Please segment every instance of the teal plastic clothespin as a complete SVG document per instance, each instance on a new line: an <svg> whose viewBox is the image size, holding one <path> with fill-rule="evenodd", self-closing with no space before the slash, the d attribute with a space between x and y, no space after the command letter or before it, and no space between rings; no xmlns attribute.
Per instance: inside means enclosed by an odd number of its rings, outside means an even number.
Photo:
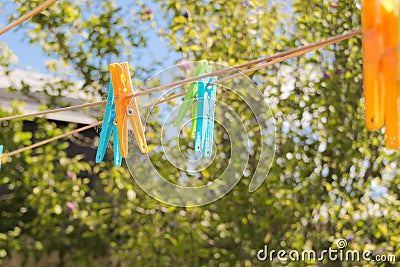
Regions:
<svg viewBox="0 0 400 267"><path fill-rule="evenodd" d="M99 163L103 161L111 135L113 132L114 142L113 140L114 146L114 166L121 166L122 160L122 156L120 152L120 149L118 137L118 128L114 122L116 117L116 113L112 81L110 81L106 109L103 121L102 129L101 130L99 143L96 155L96 163Z"/></svg>
<svg viewBox="0 0 400 267"><path fill-rule="evenodd" d="M192 107L192 118L191 137L194 138L195 138L196 130L196 121L198 109L198 104L196 100ZM199 76L201 75L208 74L212 72L213 68L212 66L207 66L207 68L205 72L200 74ZM198 90L197 90L196 94L198 94ZM197 87L196 89L198 89L198 86Z"/></svg>
<svg viewBox="0 0 400 267"><path fill-rule="evenodd" d="M1 172L1 167L3 159L2 155L3 151L3 145L0 145L0 170Z"/></svg>
<svg viewBox="0 0 400 267"><path fill-rule="evenodd" d="M190 84L188 91L180 108L177 116L174 122L174 126L177 127L181 124L185 116L189 110L192 105L192 119L191 136L194 137L195 135L196 124L197 108L197 103L194 101L198 93L198 82L194 82ZM195 73L195 76L199 76L203 75L212 71L212 67L208 66L207 60L201 60L197 65Z"/></svg>
<svg viewBox="0 0 400 267"><path fill-rule="evenodd" d="M211 77L198 81L198 105L197 120L195 140L195 153L203 152L203 158L211 158L212 153L214 130L215 101L216 99L216 85L212 83L214 83L217 79L217 77Z"/></svg>

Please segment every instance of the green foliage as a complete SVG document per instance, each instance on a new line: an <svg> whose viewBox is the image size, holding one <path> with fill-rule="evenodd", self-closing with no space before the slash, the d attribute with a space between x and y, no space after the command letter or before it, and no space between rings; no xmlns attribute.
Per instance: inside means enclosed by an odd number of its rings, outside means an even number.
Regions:
<svg viewBox="0 0 400 267"><path fill-rule="evenodd" d="M72 204L78 209L86 209L86 204L83 197L88 191L89 179L77 179L75 173L79 173L80 157L69 159L64 152L68 144L63 142L46 145L38 148L32 153L28 151L14 158L9 158L3 166L1 174L1 196L0 207L2 219L0 225L2 236L2 248L1 259L13 252L18 252L27 257L31 255L38 259L44 254L56 250L61 252L73 242L77 243L78 247L90 247L94 240L80 238L83 228L74 231L74 227L78 227L78 222L72 219L76 211L69 211L67 206ZM7 150L13 150L21 146L25 146L31 143L32 133L23 131L21 121L14 121L10 122L2 122L0 143L6 144ZM64 130L57 129L55 124L42 119L35 120L37 127L34 137L37 141L61 134ZM19 103L13 103L13 114L18 112ZM11 113L1 112L1 116L7 116ZM61 238L69 235L71 239ZM96 245L97 250L101 246ZM72 129L68 127L65 131Z"/></svg>
<svg viewBox="0 0 400 267"><path fill-rule="evenodd" d="M286 37L282 34L275 34L284 31L286 14L278 12L284 7L284 2L274 1L246 1L238 0L228 1L220 0L195 2L182 0L174 1L158 1L162 6L166 18L172 18L166 29L160 29L161 36L168 39L171 45L175 50L183 53L184 57L194 59L206 59L231 65L245 62L252 59L272 54L275 50L283 50Z"/></svg>
<svg viewBox="0 0 400 267"><path fill-rule="evenodd" d="M114 168L111 162L96 164L79 156L68 158L65 151L68 144L64 142L53 143L10 159L3 166L0 178L0 262L14 252L39 260L50 252L59 252L60 265L95 265L95 258L106 257L112 266L188 266L265 266L279 263L258 263L255 253L266 244L273 249L328 249L337 238L347 238L350 249L368 249L381 254L390 253L400 257L399 183L399 151L386 151L382 132L366 132L363 115L361 39L354 38L260 71L251 76L268 98L275 115L277 130L277 155L267 181L253 194L248 193L249 178L245 177L225 198L204 207L185 209L161 204L144 193L131 178L126 168ZM207 59L228 64L235 64L323 39L360 26L360 12L354 1L338 1L337 7L330 1L283 1L249 0L213 1L170 0L160 1L160 14L164 15L167 27L160 27L160 36L167 39L173 49L192 59ZM155 19L143 4L120 8L112 1L62 1L33 19L29 25L29 37L32 42L38 42L49 55L57 55L66 66L70 66L76 76L86 80L83 89L93 95L108 79L106 65L112 60L119 60L128 46L146 45L143 29ZM1 122L0 141L9 151L31 143L32 136L23 130L21 121ZM70 129L73 125L61 130L42 119L37 119L36 141L54 136ZM244 103L234 102L235 98L227 95L225 100L241 115L243 120L250 125L254 122ZM172 175L175 183L179 177L179 171L164 172L170 168L159 153L153 158L164 176ZM41 1L13 1L19 4L18 11L23 14ZM0 56L0 63L7 68L11 65L8 51ZM207 182L207 174L218 170L222 166L212 166L203 173L206 181L195 181L195 185ZM253 172L258 154L253 152L248 167ZM99 178L91 181L82 174L82 169ZM17 102L10 113L18 113ZM147 126L156 131L157 124ZM220 143L220 151L228 144ZM340 263L324 263L335 267ZM302 262L290 266L305 266ZM2 111L0 117L10 114ZM216 138L221 139L222 129ZM258 135L256 127L252 133Z"/></svg>
<svg viewBox="0 0 400 267"><path fill-rule="evenodd" d="M129 9L117 6L114 0L88 1L59 1L54 5L32 18L30 26L27 32L31 43L38 43L48 55L57 55L56 60L47 62L50 71L59 70L62 75L69 75L73 78L77 77L85 81L80 90L93 94L93 89L100 91L104 84L108 84L108 65L117 59L132 60L133 56L131 54L133 50L146 44L144 34L140 28L131 26L138 24L139 20L148 20L149 16L142 16L144 5L132 5ZM18 15L22 15L36 6L43 1L37 0L28 2L16 0ZM10 19L17 17L13 15Z"/></svg>

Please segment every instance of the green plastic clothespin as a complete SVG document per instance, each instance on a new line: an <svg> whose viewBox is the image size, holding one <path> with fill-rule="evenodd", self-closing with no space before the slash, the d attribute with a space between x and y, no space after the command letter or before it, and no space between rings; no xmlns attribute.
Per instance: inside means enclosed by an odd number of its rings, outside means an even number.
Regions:
<svg viewBox="0 0 400 267"><path fill-rule="evenodd" d="M184 101L181 106L177 116L174 122L174 126L177 127L181 124L185 116L189 110L192 105L192 120L191 135L194 139L196 128L197 105L197 102L194 102L198 92L197 81L190 84L187 94L185 96ZM212 67L208 65L207 60L201 60L197 65L196 69L195 76L198 76L206 74L212 71Z"/></svg>

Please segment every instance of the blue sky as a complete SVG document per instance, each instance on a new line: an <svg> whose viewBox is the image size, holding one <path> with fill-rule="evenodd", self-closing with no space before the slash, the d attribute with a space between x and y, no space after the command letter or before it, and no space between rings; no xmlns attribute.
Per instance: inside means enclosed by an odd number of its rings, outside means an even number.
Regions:
<svg viewBox="0 0 400 267"><path fill-rule="evenodd" d="M50 59L41 49L39 45L31 45L26 37L24 37L24 28L28 22L24 22L22 25L7 32L0 36L0 42L5 42L12 51L18 56L19 62L17 67L27 70L42 73L48 73L47 69L45 65L45 61ZM168 50L168 43L161 41L156 32L157 31L149 32L149 40L147 49L145 51L150 54L142 58L141 66L147 67L151 64L153 59L166 59L163 65L165 67L173 65L181 57L176 53ZM0 27L2 28L8 24L7 18L15 12L15 5L12 3L0 3ZM155 10L158 8L153 4L148 5Z"/></svg>

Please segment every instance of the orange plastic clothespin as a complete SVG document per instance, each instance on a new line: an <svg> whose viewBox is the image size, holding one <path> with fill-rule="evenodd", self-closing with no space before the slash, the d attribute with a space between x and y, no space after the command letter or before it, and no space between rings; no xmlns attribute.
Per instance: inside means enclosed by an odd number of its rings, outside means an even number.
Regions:
<svg viewBox="0 0 400 267"><path fill-rule="evenodd" d="M134 93L130 74L129 70L129 66L127 62L117 63L110 64L110 71L113 85L116 108L116 118L118 129L118 134L122 158L126 158L128 154L128 126L127 119L128 117L133 129L134 135L137 141L139 148L142 153L148 153L148 149L138 107L135 98L128 96Z"/></svg>
<svg viewBox="0 0 400 267"><path fill-rule="evenodd" d="M382 26L383 42L383 49L381 59L382 73L383 71L382 84L385 89L385 136L387 148L392 149L400 148L400 98L399 89L400 91L399 76L400 65L399 58L399 18L398 14L399 10L398 0L380 0L380 7L382 18L383 28Z"/></svg>
<svg viewBox="0 0 400 267"><path fill-rule="evenodd" d="M382 35L381 31L382 27L380 9L380 0L364 0L362 8L362 18L363 38L362 42L363 50L363 78L365 102L365 117L366 127L370 130L379 130L384 124L384 102L385 92L384 87L380 83L380 56L382 52Z"/></svg>

